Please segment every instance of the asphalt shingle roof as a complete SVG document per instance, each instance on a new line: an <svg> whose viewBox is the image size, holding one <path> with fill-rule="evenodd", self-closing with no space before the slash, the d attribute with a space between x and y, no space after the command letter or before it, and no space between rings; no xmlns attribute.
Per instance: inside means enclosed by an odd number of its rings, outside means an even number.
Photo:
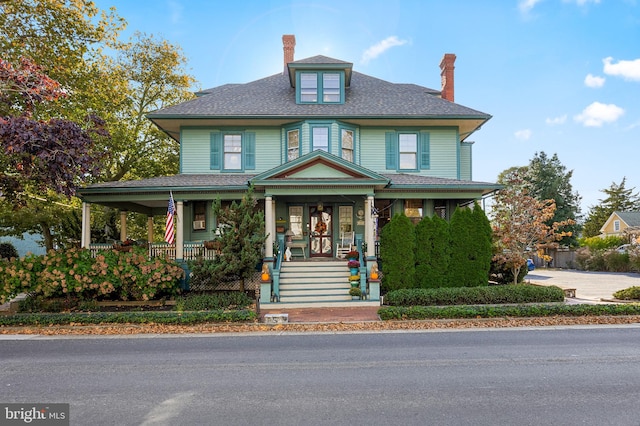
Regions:
<svg viewBox="0 0 640 426"><path fill-rule="evenodd" d="M639 227L640 225L640 212L614 212L630 227Z"/></svg>
<svg viewBox="0 0 640 426"><path fill-rule="evenodd" d="M198 98L156 111L147 116L152 119L180 117L202 118L209 117L312 117L339 116L343 118L369 117L434 118L439 117L454 118L458 117L482 119L488 119L491 115L440 98L436 90L413 84L396 84L353 71L350 86L346 91L345 104L296 104L295 88L292 88L287 74L278 74L244 84L229 84L201 91ZM320 56L302 60L297 62L316 61L323 63L337 60Z"/></svg>

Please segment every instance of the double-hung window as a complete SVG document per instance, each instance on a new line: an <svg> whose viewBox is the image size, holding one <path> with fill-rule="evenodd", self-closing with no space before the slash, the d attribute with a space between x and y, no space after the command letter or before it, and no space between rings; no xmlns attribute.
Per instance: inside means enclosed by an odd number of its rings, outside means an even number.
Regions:
<svg viewBox="0 0 640 426"><path fill-rule="evenodd" d="M336 73L322 73L322 82L323 103L335 103L340 102L340 74Z"/></svg>
<svg viewBox="0 0 640 426"><path fill-rule="evenodd" d="M223 172L241 172L245 170L251 170L255 169L256 154L255 151L255 133L251 132L235 131L227 132L212 132L210 139L210 168L213 170L219 170Z"/></svg>
<svg viewBox="0 0 640 426"><path fill-rule="evenodd" d="M307 71L299 73L298 82L298 91L297 95L299 103L317 103L321 104L330 103L342 103L344 98L344 74L341 72L332 72L328 71L320 72L314 72Z"/></svg>
<svg viewBox="0 0 640 426"><path fill-rule="evenodd" d="M399 171L415 171L430 169L430 150L429 133L425 132L416 132L402 131L400 132L387 132L385 148L386 150L386 168Z"/></svg>
<svg viewBox="0 0 640 426"><path fill-rule="evenodd" d="M224 134L224 140L223 145L224 153L223 162L225 170L240 170L242 167L242 139L240 134Z"/></svg>
<svg viewBox="0 0 640 426"><path fill-rule="evenodd" d="M354 161L354 131L349 129L341 128L341 155L343 159L352 162Z"/></svg>
<svg viewBox="0 0 640 426"><path fill-rule="evenodd" d="M329 152L329 126L312 126L312 150L321 150Z"/></svg>
<svg viewBox="0 0 640 426"><path fill-rule="evenodd" d="M287 160L290 161L297 159L300 155L300 130L298 129L287 130Z"/></svg>
<svg viewBox="0 0 640 426"><path fill-rule="evenodd" d="M300 101L306 103L314 103L318 102L318 77L317 73L305 73L300 73Z"/></svg>

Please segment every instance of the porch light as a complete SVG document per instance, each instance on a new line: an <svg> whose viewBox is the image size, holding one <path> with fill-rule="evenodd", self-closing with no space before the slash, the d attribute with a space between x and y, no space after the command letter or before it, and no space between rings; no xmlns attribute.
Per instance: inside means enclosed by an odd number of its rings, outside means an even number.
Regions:
<svg viewBox="0 0 640 426"><path fill-rule="evenodd" d="M317 211L322 212L324 207L322 201L319 201L317 204Z"/></svg>

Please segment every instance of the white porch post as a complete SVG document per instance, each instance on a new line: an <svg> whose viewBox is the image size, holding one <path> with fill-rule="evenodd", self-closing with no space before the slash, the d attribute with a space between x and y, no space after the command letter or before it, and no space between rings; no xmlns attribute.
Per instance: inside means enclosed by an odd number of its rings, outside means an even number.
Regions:
<svg viewBox="0 0 640 426"><path fill-rule="evenodd" d="M82 222L81 245L82 248L88 248L91 242L90 231L90 204L83 201L82 206Z"/></svg>
<svg viewBox="0 0 640 426"><path fill-rule="evenodd" d="M265 232L267 236L265 243L265 258L272 258L273 256L274 229L273 225L274 221L274 208L272 196L268 195L265 198Z"/></svg>
<svg viewBox="0 0 640 426"><path fill-rule="evenodd" d="M176 206L176 225L175 223L176 239L175 241L176 245L176 259L184 259L184 240L183 217L184 205L183 201L177 201Z"/></svg>
<svg viewBox="0 0 640 426"><path fill-rule="evenodd" d="M365 255L369 258L375 256L375 237L374 222L372 216L372 212L374 205L374 196L368 195L365 204L365 241L367 248Z"/></svg>
<svg viewBox="0 0 640 426"><path fill-rule="evenodd" d="M124 242L127 238L127 221L126 216L127 212L125 211L121 211L120 214L120 240Z"/></svg>
<svg viewBox="0 0 640 426"><path fill-rule="evenodd" d="M148 243L153 243L154 237L153 216L148 216L147 227L147 233Z"/></svg>

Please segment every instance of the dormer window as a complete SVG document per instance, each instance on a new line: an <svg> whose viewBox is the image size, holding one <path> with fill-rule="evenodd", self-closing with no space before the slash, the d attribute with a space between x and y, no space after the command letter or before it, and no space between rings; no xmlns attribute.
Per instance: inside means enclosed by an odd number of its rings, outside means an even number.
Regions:
<svg viewBox="0 0 640 426"><path fill-rule="evenodd" d="M313 72L306 72L299 72L298 97L300 103L318 103L322 104L333 103L342 103L344 98L344 73L335 71Z"/></svg>

